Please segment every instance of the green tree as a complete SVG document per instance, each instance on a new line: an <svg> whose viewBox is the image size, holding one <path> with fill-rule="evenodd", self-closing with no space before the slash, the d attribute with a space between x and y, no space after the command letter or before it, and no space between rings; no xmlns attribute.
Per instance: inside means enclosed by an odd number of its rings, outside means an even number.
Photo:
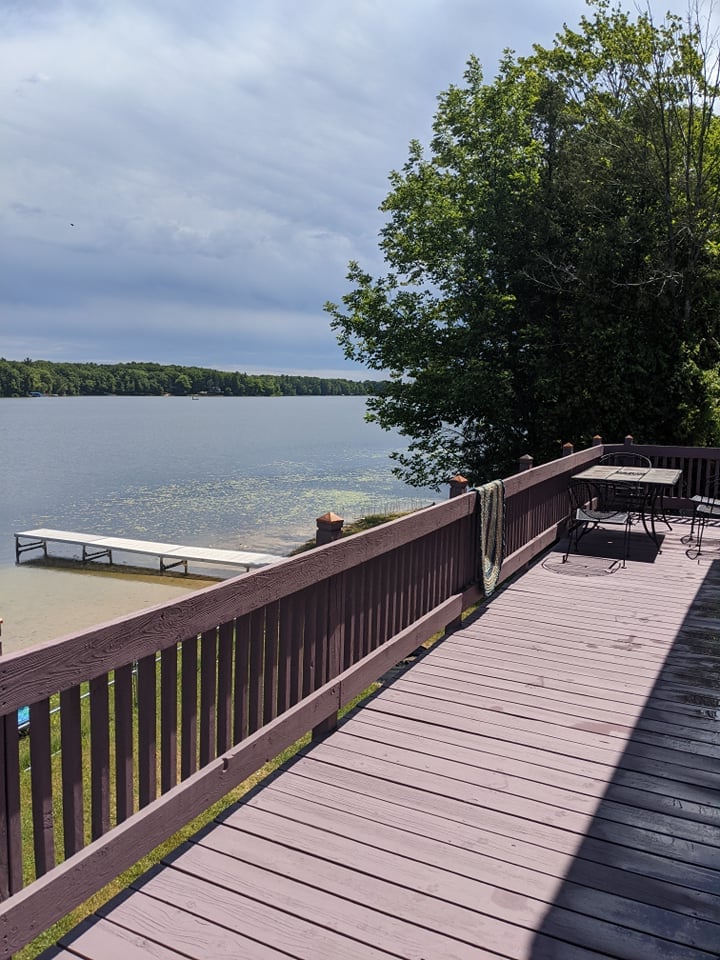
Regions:
<svg viewBox="0 0 720 960"><path fill-rule="evenodd" d="M469 61L463 86L452 86L440 96L429 151L412 141L406 165L390 175L391 191L381 207L388 216L379 243L389 271L376 279L352 262L347 276L353 288L340 305L326 304L345 355L391 376L382 393L369 399L369 418L410 438L408 453L395 454L397 475L414 484L436 484L459 469L476 482L511 470L517 455L530 451L539 461L557 456L564 440L585 444L596 431L616 441L631 431L638 440L690 444L720 443L719 255L720 123L716 114L718 49L707 37L700 8L692 8L686 21L669 14L660 25L647 13L635 18L601 0L575 30L565 27L551 48L536 46L528 57L505 54L493 83L486 83L476 58Z"/></svg>
<svg viewBox="0 0 720 960"><path fill-rule="evenodd" d="M186 394L190 393L193 387L192 381L189 375L184 372L180 372L175 377L173 383L173 392L179 394Z"/></svg>

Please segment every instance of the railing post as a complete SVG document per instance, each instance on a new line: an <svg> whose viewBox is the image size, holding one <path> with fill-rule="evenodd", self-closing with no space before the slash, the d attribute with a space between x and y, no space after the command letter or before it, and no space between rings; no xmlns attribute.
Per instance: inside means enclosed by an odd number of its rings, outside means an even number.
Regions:
<svg viewBox="0 0 720 960"><path fill-rule="evenodd" d="M633 436L629 434L625 436L624 441L624 445L627 447L633 446L634 440Z"/></svg>
<svg viewBox="0 0 720 960"><path fill-rule="evenodd" d="M518 459L518 472L523 472L528 470L532 468L534 463L533 457L529 454L525 454Z"/></svg>
<svg viewBox="0 0 720 960"><path fill-rule="evenodd" d="M566 442L562 447L562 458L574 454L574 447L572 443Z"/></svg>
<svg viewBox="0 0 720 960"><path fill-rule="evenodd" d="M592 439L592 446L599 446L603 444L603 438L599 435L595 435Z"/></svg>
<svg viewBox="0 0 720 960"><path fill-rule="evenodd" d="M457 474L449 480L450 487L449 498L453 498L468 492L468 480L460 474Z"/></svg>
<svg viewBox="0 0 720 960"><path fill-rule="evenodd" d="M332 512L329 512L316 519L317 530L316 531L316 546L321 546L337 540L341 538L344 519Z"/></svg>

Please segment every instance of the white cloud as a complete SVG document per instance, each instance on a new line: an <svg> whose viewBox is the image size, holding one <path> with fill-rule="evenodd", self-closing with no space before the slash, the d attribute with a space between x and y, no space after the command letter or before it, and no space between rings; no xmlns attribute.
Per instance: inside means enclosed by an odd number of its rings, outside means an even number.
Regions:
<svg viewBox="0 0 720 960"><path fill-rule="evenodd" d="M511 0L499 7L488 0L283 0L219 0L208 6L192 0L66 0L62 4L28 0L0 12L0 79L3 140L0 167L0 253L6 266L0 289L6 320L0 328L0 353L84 359L92 346L96 359L173 359L172 316L182 328L182 355L192 352L192 330L199 364L210 343L228 344L235 329L241 346L250 317L264 317L253 333L252 352L270 365L279 353L317 343L317 362L333 368L343 362L322 308L323 301L341 296L348 259L377 265L378 205L386 193L388 171L402 166L411 137L427 139L438 93L460 79L469 54L478 53L491 77L504 46L528 49L533 41L549 42L564 20L575 22L586 10L583 0Z"/></svg>

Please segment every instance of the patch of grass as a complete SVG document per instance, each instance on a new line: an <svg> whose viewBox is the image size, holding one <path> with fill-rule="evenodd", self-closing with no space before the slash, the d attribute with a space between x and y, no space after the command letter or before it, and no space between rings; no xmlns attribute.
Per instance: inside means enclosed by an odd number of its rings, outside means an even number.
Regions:
<svg viewBox="0 0 720 960"><path fill-rule="evenodd" d="M404 511L400 512L384 514L371 514L357 519L343 526L341 533L343 538L344 537L359 533L409 514L415 511ZM314 537L293 550L289 556L293 556L315 548L317 543Z"/></svg>

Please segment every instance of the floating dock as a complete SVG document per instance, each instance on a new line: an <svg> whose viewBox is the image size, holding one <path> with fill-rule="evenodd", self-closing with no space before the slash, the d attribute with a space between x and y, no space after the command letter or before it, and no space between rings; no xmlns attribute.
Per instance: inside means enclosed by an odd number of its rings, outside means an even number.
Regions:
<svg viewBox="0 0 720 960"><path fill-rule="evenodd" d="M82 562L103 559L113 563L113 551L121 551L158 557L162 572L182 565L186 574L189 561L244 567L247 571L277 562L286 558L275 555L148 541L42 528L14 533L16 562L20 562L21 555L27 552L41 549L48 558L48 543L63 543L82 547Z"/></svg>

